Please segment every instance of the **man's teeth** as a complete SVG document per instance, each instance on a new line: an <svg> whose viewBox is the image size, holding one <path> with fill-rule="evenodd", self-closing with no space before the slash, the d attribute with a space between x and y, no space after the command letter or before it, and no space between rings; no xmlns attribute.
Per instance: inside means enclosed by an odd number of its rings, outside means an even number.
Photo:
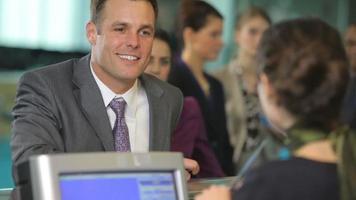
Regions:
<svg viewBox="0 0 356 200"><path fill-rule="evenodd" d="M120 58L125 59L131 61L138 60L139 58L135 56L125 55L119 55Z"/></svg>

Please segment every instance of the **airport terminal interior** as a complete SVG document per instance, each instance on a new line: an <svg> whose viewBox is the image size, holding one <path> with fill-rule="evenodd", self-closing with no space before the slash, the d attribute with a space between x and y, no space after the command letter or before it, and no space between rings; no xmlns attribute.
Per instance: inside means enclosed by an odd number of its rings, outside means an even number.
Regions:
<svg viewBox="0 0 356 200"><path fill-rule="evenodd" d="M90 46L85 36L85 25L89 18L90 0L16 0L0 0L0 188L12 188L14 185L11 174L11 163L9 142L11 135L11 123L12 119L11 110L14 104L17 83L20 77L25 71L73 58L79 58L88 54ZM274 23L287 19L305 16L314 16L322 19L334 27L343 35L349 23L356 21L356 1L352 0L205 0L218 10L224 17L224 24L223 35L224 45L217 60L209 62L205 65L207 71L214 70L226 65L236 50L233 39L235 16L252 5L258 6L266 10ZM177 10L181 0L158 0L159 12L157 26L168 31L170 35L174 36L177 30L176 25Z"/></svg>

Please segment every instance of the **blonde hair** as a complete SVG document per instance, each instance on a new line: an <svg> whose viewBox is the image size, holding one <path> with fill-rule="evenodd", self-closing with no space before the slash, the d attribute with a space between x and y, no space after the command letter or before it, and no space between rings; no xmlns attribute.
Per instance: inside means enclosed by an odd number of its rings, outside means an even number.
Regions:
<svg viewBox="0 0 356 200"><path fill-rule="evenodd" d="M269 16L265 10L259 7L255 6L252 6L240 14L236 16L235 29L238 30L248 21L253 18L258 17L262 18L263 19L269 24L273 23L272 22Z"/></svg>

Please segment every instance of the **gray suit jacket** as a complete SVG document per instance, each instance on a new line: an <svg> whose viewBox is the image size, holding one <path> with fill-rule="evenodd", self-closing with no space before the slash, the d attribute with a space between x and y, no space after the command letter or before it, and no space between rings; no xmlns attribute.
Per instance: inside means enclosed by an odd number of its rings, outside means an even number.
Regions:
<svg viewBox="0 0 356 200"><path fill-rule="evenodd" d="M63 152L83 152L106 151L114 151L113 137L111 127L100 91L90 71L89 63L90 55L78 59L74 59L29 72L23 75L19 83L16 100L16 104L13 110L14 121L13 121L11 142L12 154L12 158L14 165L26 160L30 155ZM181 111L183 98L181 92L176 88L149 75L143 74L139 79L145 89L149 103L150 119L150 142L149 147L150 151L168 151L170 148L170 137L175 127Z"/></svg>

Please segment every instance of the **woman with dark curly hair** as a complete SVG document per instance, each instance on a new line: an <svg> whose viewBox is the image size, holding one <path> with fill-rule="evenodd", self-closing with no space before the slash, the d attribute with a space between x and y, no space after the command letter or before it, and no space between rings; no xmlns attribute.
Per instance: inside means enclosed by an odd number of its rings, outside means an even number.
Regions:
<svg viewBox="0 0 356 200"><path fill-rule="evenodd" d="M267 117L276 130L288 136L286 142L292 155L289 159L269 162L258 169L249 172L238 187L231 190L228 188L215 186L203 192L197 199L235 199L242 200L247 199L251 200L258 199L286 199L290 200L311 199L315 200L338 199L347 200L356 198L356 134L340 122L339 115L342 102L348 81L348 63L342 41L337 31L323 21L313 18L304 18L281 22L268 29L263 35L258 52L261 67L259 87L258 91L262 107Z"/></svg>

